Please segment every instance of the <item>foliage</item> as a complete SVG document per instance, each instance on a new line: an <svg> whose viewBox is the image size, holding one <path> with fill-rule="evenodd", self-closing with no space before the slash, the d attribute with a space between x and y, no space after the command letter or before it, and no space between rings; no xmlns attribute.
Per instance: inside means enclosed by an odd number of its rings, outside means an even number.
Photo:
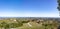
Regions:
<svg viewBox="0 0 60 29"><path fill-rule="evenodd" d="M9 24L11 28L14 28L19 27L23 25L22 23L18 24L19 23L11 23Z"/></svg>
<svg viewBox="0 0 60 29"><path fill-rule="evenodd" d="M58 2L58 7L57 7L60 12L60 0L56 1Z"/></svg>
<svg viewBox="0 0 60 29"><path fill-rule="evenodd" d="M35 22L35 25L34 22L30 22L26 20L21 21L21 20L18 19L18 20L16 20L16 22L13 21L11 22L10 20L10 23L7 23L7 21L6 22L3 21L3 22L0 22L0 28L4 28L4 29L10 29L10 28L19 28L20 29L20 28L23 28L23 29L50 29L51 28L51 29L54 28L55 26L57 26L58 23L56 21L53 21L53 23L49 23L48 19L47 21L40 22L42 23L42 25L41 24L38 24ZM27 24L28 22L31 23L32 27L29 27L28 24ZM46 22L44 23L44 22ZM19 27L21 27L19 28ZM48 21L48 22L47 21ZM36 26L35 26L36 25ZM41 25L41 26L40 25Z"/></svg>
<svg viewBox="0 0 60 29"><path fill-rule="evenodd" d="M22 21L22 23L28 23L30 21Z"/></svg>
<svg viewBox="0 0 60 29"><path fill-rule="evenodd" d="M11 23L1 22L0 24L0 28L8 29L13 28L19 27L23 25L22 23Z"/></svg>

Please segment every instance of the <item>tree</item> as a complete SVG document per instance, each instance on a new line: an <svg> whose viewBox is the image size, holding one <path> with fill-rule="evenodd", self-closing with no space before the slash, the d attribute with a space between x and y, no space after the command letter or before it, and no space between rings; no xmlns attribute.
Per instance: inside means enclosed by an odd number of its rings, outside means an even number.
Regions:
<svg viewBox="0 0 60 29"><path fill-rule="evenodd" d="M60 29L60 27L59 25L57 29Z"/></svg>
<svg viewBox="0 0 60 29"><path fill-rule="evenodd" d="M30 21L22 21L22 23L28 23Z"/></svg>
<svg viewBox="0 0 60 29"><path fill-rule="evenodd" d="M22 26L22 24L16 23L9 23L9 27L12 28L14 28Z"/></svg>
<svg viewBox="0 0 60 29"><path fill-rule="evenodd" d="M0 22L0 28L2 29L3 26Z"/></svg>
<svg viewBox="0 0 60 29"><path fill-rule="evenodd" d="M9 24L6 24L4 28L6 29L10 29L10 28Z"/></svg>
<svg viewBox="0 0 60 29"><path fill-rule="evenodd" d="M60 10L60 0L56 1L58 2L58 8L57 6L59 12Z"/></svg>
<svg viewBox="0 0 60 29"><path fill-rule="evenodd" d="M2 28L5 28L6 22L2 22L1 25Z"/></svg>
<svg viewBox="0 0 60 29"><path fill-rule="evenodd" d="M59 14L60 14L60 0L57 1L58 2L58 7L57 8L59 12ZM60 15L59 15L60 16Z"/></svg>

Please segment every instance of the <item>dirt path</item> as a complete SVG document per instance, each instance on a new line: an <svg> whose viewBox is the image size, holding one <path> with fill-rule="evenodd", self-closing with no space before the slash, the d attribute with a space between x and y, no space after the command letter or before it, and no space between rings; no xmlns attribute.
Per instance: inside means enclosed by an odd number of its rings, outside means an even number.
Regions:
<svg viewBox="0 0 60 29"><path fill-rule="evenodd" d="M33 26L29 23L26 23L30 26L28 27L32 27Z"/></svg>

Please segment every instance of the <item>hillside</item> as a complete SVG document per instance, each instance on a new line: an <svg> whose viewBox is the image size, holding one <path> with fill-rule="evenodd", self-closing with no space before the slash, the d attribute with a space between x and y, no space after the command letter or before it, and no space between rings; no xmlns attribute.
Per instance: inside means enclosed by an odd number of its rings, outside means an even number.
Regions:
<svg viewBox="0 0 60 29"><path fill-rule="evenodd" d="M4 18L0 19L0 29L13 29L11 28L16 29L57 29L60 24L59 22L54 19L49 19L48 21L48 19L36 18Z"/></svg>

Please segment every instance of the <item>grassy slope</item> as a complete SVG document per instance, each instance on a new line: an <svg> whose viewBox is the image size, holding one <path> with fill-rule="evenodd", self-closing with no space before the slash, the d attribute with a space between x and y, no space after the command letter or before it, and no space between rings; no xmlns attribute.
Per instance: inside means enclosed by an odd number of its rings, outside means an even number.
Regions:
<svg viewBox="0 0 60 29"><path fill-rule="evenodd" d="M19 28L24 29L37 29L41 28L40 25L42 24L38 24L35 22L28 22L33 26L31 27L26 23L22 24L24 25L15 29L21 29ZM5 20L0 20L0 22L4 22L3 21L7 23L11 23L15 21Z"/></svg>
<svg viewBox="0 0 60 29"><path fill-rule="evenodd" d="M40 25L42 24L38 24L35 22L28 22L33 26L31 27L26 23L22 24L24 25L15 29L44 29L44 26ZM3 21L7 23L11 23L16 21L6 20L0 20L0 22L4 22ZM49 27L48 26L48 28L49 28Z"/></svg>
<svg viewBox="0 0 60 29"><path fill-rule="evenodd" d="M25 29L42 29L40 28L44 29L41 27L44 27L40 24L38 24L34 22L28 22L33 26L31 27L26 23L21 27L17 28L20 29L18 28Z"/></svg>

